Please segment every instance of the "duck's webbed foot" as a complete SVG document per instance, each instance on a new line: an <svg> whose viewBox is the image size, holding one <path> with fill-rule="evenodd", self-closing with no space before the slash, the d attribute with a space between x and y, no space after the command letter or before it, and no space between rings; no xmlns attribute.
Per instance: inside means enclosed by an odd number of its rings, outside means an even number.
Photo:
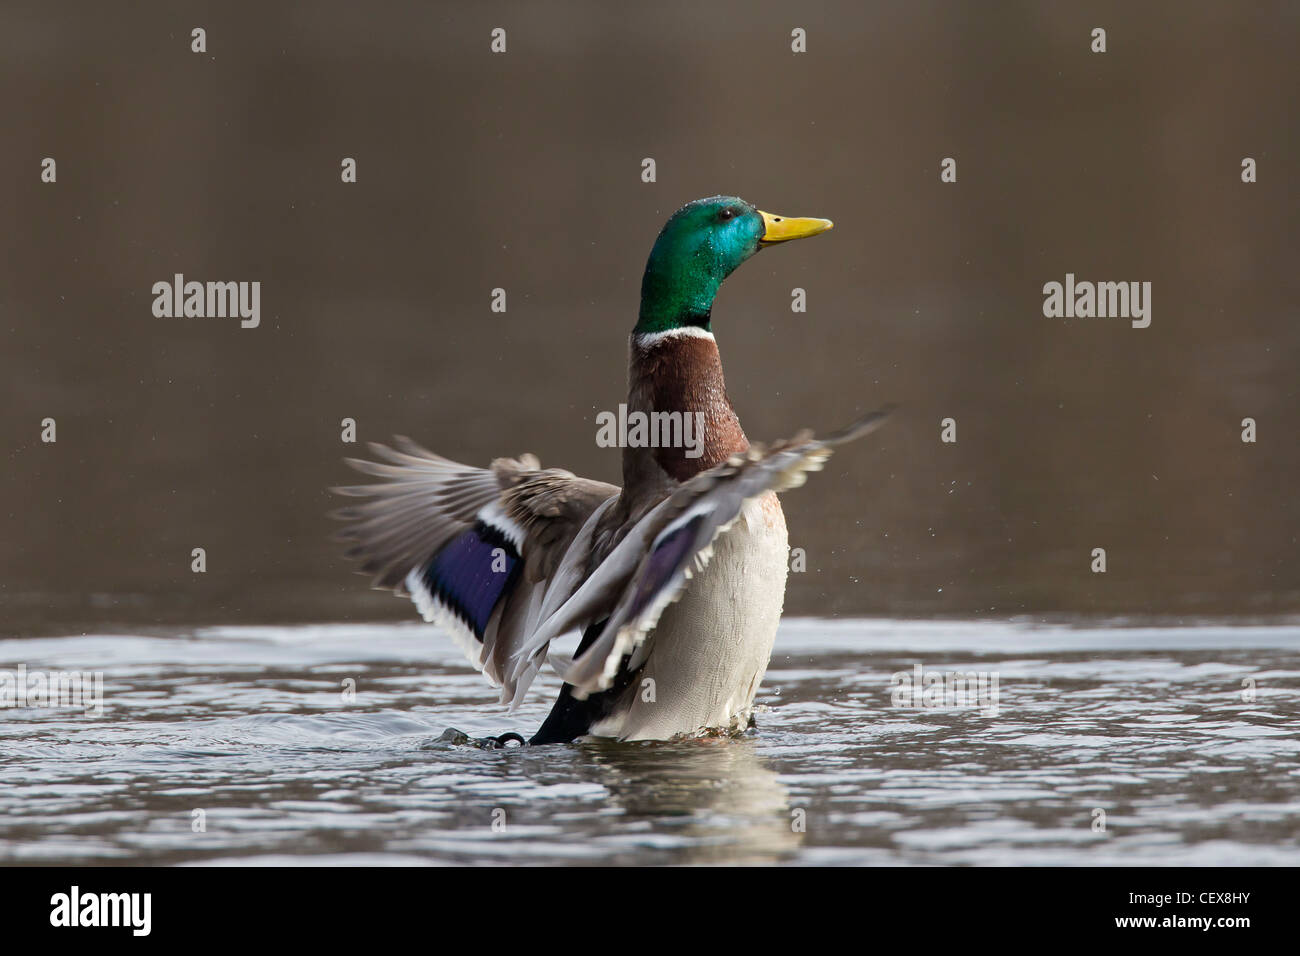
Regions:
<svg viewBox="0 0 1300 956"><path fill-rule="evenodd" d="M455 746L469 746L486 750L503 749L512 744L521 746L526 744L526 740L519 734L512 732L508 732L499 736L489 736L481 738L475 738L455 728L449 728L435 741L425 745L425 749L436 749L440 746L450 745Z"/></svg>

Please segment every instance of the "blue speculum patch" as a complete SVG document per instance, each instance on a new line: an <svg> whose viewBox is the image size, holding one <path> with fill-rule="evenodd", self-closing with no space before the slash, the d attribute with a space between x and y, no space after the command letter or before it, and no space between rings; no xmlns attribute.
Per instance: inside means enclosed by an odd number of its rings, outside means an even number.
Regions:
<svg viewBox="0 0 1300 956"><path fill-rule="evenodd" d="M519 553L511 541L496 529L480 521L473 527L452 540L436 553L422 574L422 579L428 590L466 623L481 642L493 610L502 596L514 586L522 564Z"/></svg>
<svg viewBox="0 0 1300 956"><path fill-rule="evenodd" d="M637 587L637 592L630 611L631 616L639 615L650 603L653 597L669 582L676 571L693 550L698 529L704 520L702 515L691 519L675 530L656 546L649 557Z"/></svg>

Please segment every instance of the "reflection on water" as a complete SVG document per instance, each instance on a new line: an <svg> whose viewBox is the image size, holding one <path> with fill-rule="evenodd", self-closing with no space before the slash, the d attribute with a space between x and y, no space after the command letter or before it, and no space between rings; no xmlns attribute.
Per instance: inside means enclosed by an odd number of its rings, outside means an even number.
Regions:
<svg viewBox="0 0 1300 956"><path fill-rule="evenodd" d="M1244 627L1067 629L991 624L792 620L783 624L755 732L743 738L629 744L595 741L561 747L483 751L437 741L450 725L476 735L536 728L548 707L542 693L510 716L439 636L423 626L224 628L184 634L95 636L0 641L0 666L103 671L104 715L31 708L0 711L0 862L632 863L1129 863L1300 864L1300 627ZM997 717L972 706L939 711L891 707L891 676L920 662L929 670L994 672L1000 681ZM340 691L348 679L356 681L356 700L345 704Z"/></svg>
<svg viewBox="0 0 1300 956"><path fill-rule="evenodd" d="M623 821L634 822L644 833L644 850L672 850L667 862L761 862L785 858L802 842L803 832L793 827L787 790L760 751L760 743L751 737L737 740L710 738L679 742L622 744L610 741L592 742L589 752L611 806L620 810ZM645 862L635 857L628 862Z"/></svg>

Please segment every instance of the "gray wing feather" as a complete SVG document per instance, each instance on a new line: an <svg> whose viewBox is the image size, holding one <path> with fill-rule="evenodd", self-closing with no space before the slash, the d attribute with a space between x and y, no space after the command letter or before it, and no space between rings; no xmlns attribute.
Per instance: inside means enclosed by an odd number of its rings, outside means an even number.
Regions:
<svg viewBox="0 0 1300 956"><path fill-rule="evenodd" d="M376 442L369 445L372 453L397 464L384 464L358 459L346 459L348 466L363 474L383 480L379 483L335 488L336 493L350 497L366 497L369 501L337 510L332 516L351 523L335 537L351 544L346 556L360 560L359 572L373 576L372 586L404 593L403 580L414 565L428 558L453 536L472 524L478 511L497 499L503 489L495 471L460 465L429 452L418 455L409 453L419 447L401 436L395 441L409 452L404 455ZM517 464L537 466L536 459L524 455Z"/></svg>

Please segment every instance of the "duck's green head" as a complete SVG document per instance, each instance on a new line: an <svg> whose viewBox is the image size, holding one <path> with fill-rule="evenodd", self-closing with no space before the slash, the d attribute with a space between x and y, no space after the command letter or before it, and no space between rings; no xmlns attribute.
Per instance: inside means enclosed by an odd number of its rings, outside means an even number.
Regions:
<svg viewBox="0 0 1300 956"><path fill-rule="evenodd" d="M642 284L640 314L634 333L662 332L685 327L710 328L710 314L716 293L727 276L765 245L815 235L833 227L827 219L783 217L763 212L738 197L717 196L690 202L673 214L661 231L650 254Z"/></svg>

